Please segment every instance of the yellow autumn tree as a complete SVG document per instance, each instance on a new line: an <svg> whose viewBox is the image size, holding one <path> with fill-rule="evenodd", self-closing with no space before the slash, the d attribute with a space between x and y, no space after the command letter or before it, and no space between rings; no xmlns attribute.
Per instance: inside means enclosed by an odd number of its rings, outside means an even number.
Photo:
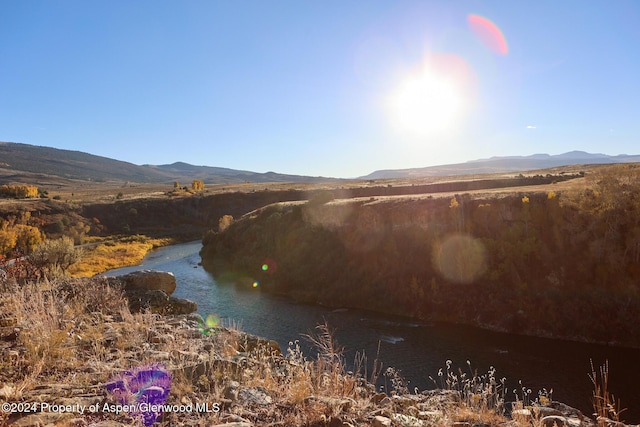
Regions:
<svg viewBox="0 0 640 427"><path fill-rule="evenodd" d="M13 250L16 246L18 236L14 229L8 227L4 227L0 229L0 255L9 255Z"/></svg>
<svg viewBox="0 0 640 427"><path fill-rule="evenodd" d="M232 223L233 225L234 220L233 216L229 215L225 215L219 219L219 231L223 231L227 229Z"/></svg>
<svg viewBox="0 0 640 427"><path fill-rule="evenodd" d="M192 189L197 192L199 191L203 191L205 186L203 181L201 180L196 179L192 181Z"/></svg>
<svg viewBox="0 0 640 427"><path fill-rule="evenodd" d="M36 186L28 185L2 185L0 188L0 196L8 197L21 198L33 198L38 197L38 189Z"/></svg>
<svg viewBox="0 0 640 427"><path fill-rule="evenodd" d="M19 224L15 226L17 236L16 247L17 248L27 253L31 253L43 240L43 236L41 231L37 227L26 225Z"/></svg>

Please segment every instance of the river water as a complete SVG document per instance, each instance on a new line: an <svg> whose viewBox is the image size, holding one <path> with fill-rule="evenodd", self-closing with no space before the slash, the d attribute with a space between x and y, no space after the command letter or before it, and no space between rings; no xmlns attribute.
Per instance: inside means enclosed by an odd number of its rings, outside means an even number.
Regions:
<svg viewBox="0 0 640 427"><path fill-rule="evenodd" d="M201 242L197 241L162 248L148 255L140 266L111 270L105 275L118 275L141 269L149 269L172 272L176 275L177 287L174 296L197 302L201 316L215 314L226 324L234 324L246 332L276 340L284 350L292 341L299 340L306 354L312 353L301 334L312 332L317 325L326 321L335 332L337 340L344 348L347 362L354 360L355 352L366 353L370 366L379 349L379 358L386 367L391 366L398 370L409 383L409 390L436 388L430 376L437 379L439 368L446 368L446 361L451 359L453 368L469 372L467 360L480 375L486 373L492 365L496 369L497 378L507 377L508 401L515 400L513 389L531 389L534 399L540 389L553 390L552 398L578 408L588 415L593 412L591 404L592 386L589 377L591 359L595 368L609 360L609 388L628 410L621 415L628 422L640 423L640 350L596 345L491 332L467 326L420 322L358 310L336 310L320 306L300 304L262 292L259 287L251 289L241 289L232 285L219 284L199 265Z"/></svg>

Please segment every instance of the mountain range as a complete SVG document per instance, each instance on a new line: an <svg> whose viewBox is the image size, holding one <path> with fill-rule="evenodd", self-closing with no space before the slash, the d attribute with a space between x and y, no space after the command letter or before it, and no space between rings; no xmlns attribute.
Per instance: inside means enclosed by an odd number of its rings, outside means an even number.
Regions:
<svg viewBox="0 0 640 427"><path fill-rule="evenodd" d="M31 179L53 177L101 182L112 181L128 181L146 183L156 182L165 183L180 181L187 183L194 179L199 179L209 184L217 184L254 182L318 182L337 181L333 178L281 174L273 172L262 173L218 167L196 166L181 162L164 165L140 165L82 152L10 142L0 142L0 183L27 174Z"/></svg>
<svg viewBox="0 0 640 427"><path fill-rule="evenodd" d="M406 169L380 170L359 178L369 179L411 178L456 175L514 172L550 168L569 165L588 164L608 164L640 162L640 155L628 155L624 154L614 156L597 153L590 153L582 151L571 151L566 153L556 155L542 154L535 154L527 156L515 156L493 157L486 159L474 160L462 163Z"/></svg>
<svg viewBox="0 0 640 427"><path fill-rule="evenodd" d="M197 166L182 162L177 162L165 165L140 165L82 152L10 142L0 142L0 184L18 180L28 175L29 179L59 178L100 182L115 181L149 182L168 183L174 181L189 182L194 179L199 179L208 184L255 182L321 182L340 181L336 178L290 175L273 172L262 173L218 167L204 166ZM514 172L578 164L599 164L640 162L640 155L620 155L614 156L576 151L572 151L558 155L538 154L523 156L495 157L470 161L463 163L418 168L375 171L357 179L368 179L411 178L456 175L508 172Z"/></svg>

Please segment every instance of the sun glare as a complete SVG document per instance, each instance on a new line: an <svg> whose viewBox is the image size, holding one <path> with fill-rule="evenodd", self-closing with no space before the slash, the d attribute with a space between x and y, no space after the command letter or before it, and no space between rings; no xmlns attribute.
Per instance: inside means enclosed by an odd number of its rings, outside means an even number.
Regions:
<svg viewBox="0 0 640 427"><path fill-rule="evenodd" d="M398 131L407 132L421 136L447 133L455 130L457 124L467 106L463 85L456 72L448 74L442 71L425 66L421 70L406 77L397 87L389 97L388 104L390 119L393 125Z"/></svg>

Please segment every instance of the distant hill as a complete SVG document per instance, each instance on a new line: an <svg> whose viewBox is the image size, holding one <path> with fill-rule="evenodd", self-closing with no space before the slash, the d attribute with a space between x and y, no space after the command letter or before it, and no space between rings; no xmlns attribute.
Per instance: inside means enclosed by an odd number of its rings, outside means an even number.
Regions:
<svg viewBox="0 0 640 427"><path fill-rule="evenodd" d="M316 177L282 174L274 172L259 173L255 172L218 167L202 166L196 166L182 162L177 162L172 164L155 166L153 165L144 165L152 170L165 174L179 180L181 177L183 181L194 179L200 179L207 183L241 183L246 181L251 182L317 182L338 181L334 178Z"/></svg>
<svg viewBox="0 0 640 427"><path fill-rule="evenodd" d="M217 167L196 166L181 162L177 162L169 165L138 165L82 152L10 142L0 142L0 184L10 180L20 180L21 176L48 178L56 177L60 178L100 182L113 181L126 181L146 183L164 183L176 181L187 183L194 179L199 179L209 184L254 182L324 182L337 180L332 178L314 177L280 174L273 172L261 173Z"/></svg>
<svg viewBox="0 0 640 427"><path fill-rule="evenodd" d="M613 156L596 153L589 153L582 151L573 151L557 155L539 154L524 156L492 157L488 159L482 159L470 161L463 163L418 168L387 170L378 170L359 179L375 179L408 178L438 176L511 172L549 168L569 165L586 164L606 164L640 162L640 155L621 155Z"/></svg>
<svg viewBox="0 0 640 427"><path fill-rule="evenodd" d="M280 182L307 182L312 183L341 181L335 178L315 177L283 174L272 172L263 173L219 167L197 166L182 162L177 162L165 165L139 165L77 151L9 142L0 142L0 184L15 181L24 181L35 182L39 179L54 179L81 180L98 182L123 181L146 183L171 183L176 181L188 184L194 179L199 179L208 184L231 184L249 182L255 183ZM538 154L526 156L492 157L488 159L475 160L464 163L419 168L376 171L359 179L415 178L420 177L513 172L579 164L600 164L640 162L640 155L621 155L613 156L576 151L572 151L558 155Z"/></svg>
<svg viewBox="0 0 640 427"><path fill-rule="evenodd" d="M148 168L141 167L134 164L77 151L66 150L18 143L0 142L0 167L7 176L9 172L16 174L21 172L72 179L99 181L121 180L125 181L148 182L167 180L163 176Z"/></svg>

